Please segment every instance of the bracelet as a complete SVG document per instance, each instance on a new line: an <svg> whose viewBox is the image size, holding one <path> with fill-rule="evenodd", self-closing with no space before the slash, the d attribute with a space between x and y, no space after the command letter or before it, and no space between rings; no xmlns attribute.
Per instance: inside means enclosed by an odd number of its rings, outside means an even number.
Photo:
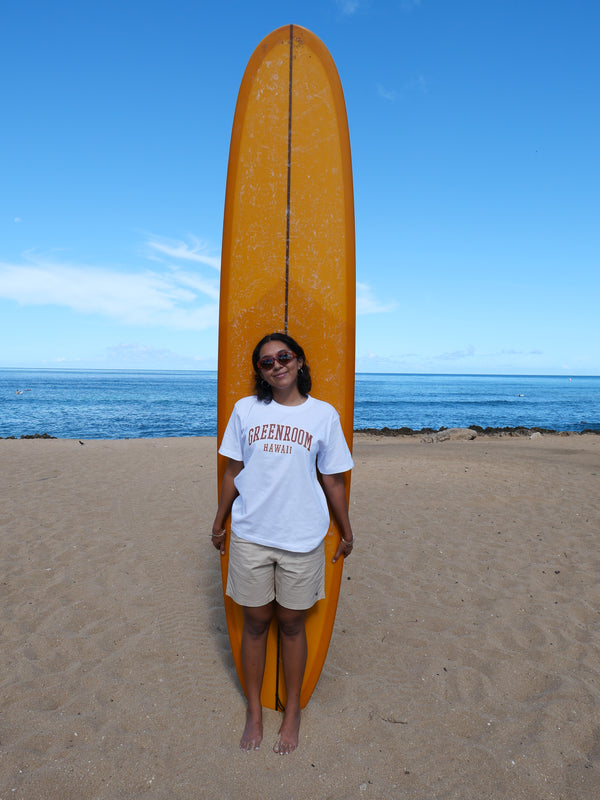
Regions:
<svg viewBox="0 0 600 800"><path fill-rule="evenodd" d="M211 539L214 538L221 538L225 536L226 535L226 531L221 532L223 533L217 534L212 533L211 535Z"/></svg>
<svg viewBox="0 0 600 800"><path fill-rule="evenodd" d="M351 546L353 546L354 541L354 537L349 541L345 540L342 536L341 538L341 541L345 544Z"/></svg>

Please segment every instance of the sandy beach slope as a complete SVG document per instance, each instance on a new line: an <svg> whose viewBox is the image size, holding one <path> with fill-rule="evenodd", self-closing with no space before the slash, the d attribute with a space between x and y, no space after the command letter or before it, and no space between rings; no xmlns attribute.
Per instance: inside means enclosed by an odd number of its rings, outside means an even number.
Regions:
<svg viewBox="0 0 600 800"><path fill-rule="evenodd" d="M259 753L244 754L238 750L245 705L230 658L220 587L219 558L208 537L216 502L215 439L0 441L0 800L278 799L393 800L596 800L600 777L600 436L483 437L463 442L424 443L417 437L388 438L356 435L351 510L358 545L346 564L335 630L324 672L304 715L298 752L283 758L272 753L280 715L265 711L265 740Z"/></svg>

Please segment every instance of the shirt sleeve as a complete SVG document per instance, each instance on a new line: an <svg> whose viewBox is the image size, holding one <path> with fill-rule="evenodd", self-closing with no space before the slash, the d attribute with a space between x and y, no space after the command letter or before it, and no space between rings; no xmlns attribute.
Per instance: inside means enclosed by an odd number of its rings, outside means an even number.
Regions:
<svg viewBox="0 0 600 800"><path fill-rule="evenodd" d="M222 455L237 461L243 461L242 426L238 406L236 404L226 427L218 452Z"/></svg>
<svg viewBox="0 0 600 800"><path fill-rule="evenodd" d="M345 472L353 468L353 460L344 436L338 413L332 408L332 413L327 440L322 448L319 452L317 462L319 471L325 475Z"/></svg>

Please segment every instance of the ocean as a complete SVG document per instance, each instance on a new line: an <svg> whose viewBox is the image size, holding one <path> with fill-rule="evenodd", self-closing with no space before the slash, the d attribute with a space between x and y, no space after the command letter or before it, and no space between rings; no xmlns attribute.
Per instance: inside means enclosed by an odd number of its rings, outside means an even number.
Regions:
<svg viewBox="0 0 600 800"><path fill-rule="evenodd" d="M217 372L200 371L68 370L55 369L38 370L0 369L0 438L48 434L56 438L112 439L196 436L216 436ZM537 427L560 431L600 430L600 377L512 376L385 374L357 374L356 379L354 429L382 428L439 429L443 427Z"/></svg>

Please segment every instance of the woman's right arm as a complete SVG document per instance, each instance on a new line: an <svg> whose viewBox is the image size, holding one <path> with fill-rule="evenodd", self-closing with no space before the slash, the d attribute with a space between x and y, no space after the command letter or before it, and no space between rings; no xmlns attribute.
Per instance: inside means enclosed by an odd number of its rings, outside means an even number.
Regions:
<svg viewBox="0 0 600 800"><path fill-rule="evenodd" d="M232 505L238 493L234 483L235 478L243 468L243 462L230 459L226 468L223 479L217 512L213 523L211 540L216 549L220 550L222 556L225 552L225 521L231 510Z"/></svg>

